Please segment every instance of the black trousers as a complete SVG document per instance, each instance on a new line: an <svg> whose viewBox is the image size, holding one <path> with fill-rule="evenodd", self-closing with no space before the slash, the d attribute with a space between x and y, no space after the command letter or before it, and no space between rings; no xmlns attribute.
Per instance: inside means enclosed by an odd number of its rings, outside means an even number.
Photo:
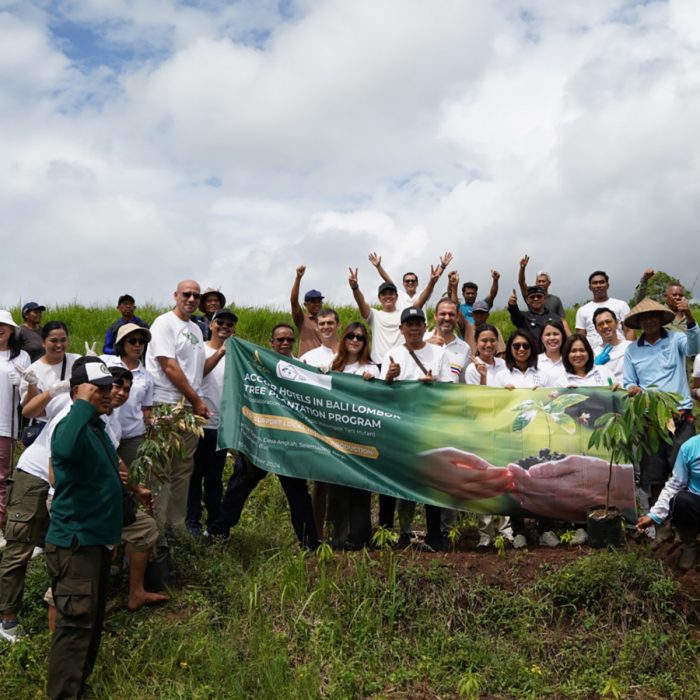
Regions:
<svg viewBox="0 0 700 700"><path fill-rule="evenodd" d="M333 530L332 547L340 549L360 549L370 544L371 538L371 492L351 487L331 484L329 489L328 500L328 518Z"/></svg>
<svg viewBox="0 0 700 700"><path fill-rule="evenodd" d="M700 528L700 496L688 491L680 491L675 497L671 504L671 519L672 525L678 529L682 539L694 540L697 536Z"/></svg>
<svg viewBox="0 0 700 700"><path fill-rule="evenodd" d="M260 481L267 476L267 472L254 465L244 455L238 455L235 460L233 473L228 482L216 521L206 529L213 536L228 534L231 527L235 526L239 520L247 499ZM292 525L302 547L315 550L319 543L313 516L312 506L306 480L281 475L277 475L289 505Z"/></svg>
<svg viewBox="0 0 700 700"><path fill-rule="evenodd" d="M216 521L223 495L223 486L222 477L228 450L217 450L217 429L205 429L204 429L193 458L194 466L190 480L188 492L186 522L188 526L199 524L202 516L202 499L207 511L207 526Z"/></svg>
<svg viewBox="0 0 700 700"><path fill-rule="evenodd" d="M657 452L650 454L646 454L641 458L639 468L639 485L643 488L648 488L652 485L663 485L671 474L680 448L683 443L695 435L695 426L692 416L685 415L676 422L676 428L671 444L662 442Z"/></svg>
<svg viewBox="0 0 700 700"><path fill-rule="evenodd" d="M442 537L441 532L441 508L425 504L426 522L426 534L425 541L429 544L440 541ZM396 498L380 494L379 499L379 525L388 529L392 529L394 525L394 517Z"/></svg>

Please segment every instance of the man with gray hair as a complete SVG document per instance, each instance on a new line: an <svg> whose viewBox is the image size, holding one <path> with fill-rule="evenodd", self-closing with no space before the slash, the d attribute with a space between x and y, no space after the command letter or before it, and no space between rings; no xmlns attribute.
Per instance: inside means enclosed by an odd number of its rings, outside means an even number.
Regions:
<svg viewBox="0 0 700 700"><path fill-rule="evenodd" d="M549 288L551 284L551 278L548 272L544 271L538 271L536 277L535 286L542 287L545 293L544 305L545 309L551 313L561 317L563 320L565 317L565 311L561 299L557 296L549 293ZM525 272L530 258L527 254L521 259L518 277L518 283L523 297L527 302L527 294L528 286L525 276Z"/></svg>

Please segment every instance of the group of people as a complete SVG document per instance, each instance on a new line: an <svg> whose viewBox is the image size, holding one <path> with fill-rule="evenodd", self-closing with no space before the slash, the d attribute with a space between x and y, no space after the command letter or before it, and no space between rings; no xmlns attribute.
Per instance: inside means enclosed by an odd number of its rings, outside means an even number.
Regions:
<svg viewBox="0 0 700 700"><path fill-rule="evenodd" d="M216 449L228 338L235 334L238 317L219 290L201 288L193 279L178 283L172 310L157 317L150 327L135 315L135 299L126 293L117 300L120 317L106 332L102 356L68 354L68 328L58 320L41 325L42 305L32 302L23 307L21 325L6 311L0 311L0 527L4 549L0 563L0 638L13 642L21 636L18 620L27 562L43 548L52 584L47 596L54 631L49 662L50 697L75 697L82 692L96 656L104 611L107 574L114 546L123 541L129 563L129 609L166 600L168 595L144 590L144 572L153 549L177 531L224 542L239 519L249 494L267 473L241 454L235 455L233 472L224 489L223 474L227 451ZM638 464L638 486L646 513L637 522L639 530L654 527L657 538L670 536L661 524L670 519L683 544L681 568L694 568L700 552L697 539L700 516L700 437L694 437L693 398L700 400L700 362L695 361L692 394L685 362L700 351L700 334L681 286L669 285L664 306L644 295L651 271L645 271L634 307L609 296L609 279L605 271L594 271L588 279L592 300L577 310L573 333L567 324L561 300L550 292L550 274L538 271L532 286L526 282L528 255L520 261L518 284L523 307L514 288L506 305L515 330L506 338L488 320L499 290L500 273L492 270L489 294L480 300L475 282L460 283L458 272L448 272L446 288L434 306L434 325L429 330L424 309L453 258L448 251L430 271L423 289L415 272L404 273L400 290L374 252L368 258L381 278L374 307L362 292L357 268L349 270L348 283L360 317L341 329L337 311L324 306L324 294L312 288L300 299L305 266L298 266L290 294L291 320L271 329L270 344L274 351L291 358L298 340L298 360L327 372L346 372L374 381L452 382L506 388L593 386L635 393L655 386L681 395L672 442ZM326 537L337 548L360 549L372 542L371 493L354 488L315 482L311 491L305 479L279 476L299 545L313 552ZM155 407L182 402L205 421L202 438L183 430L181 451L173 455L154 499L151 484L132 483L128 477ZM379 525L393 529L398 508L399 545L411 544L415 504L379 495ZM480 544L488 546L498 528L517 548L528 544L523 520L481 516ZM426 504L426 549L443 552L453 513ZM540 544L555 545L559 541L549 521L537 522ZM26 446L10 476L20 424L17 407L29 424L21 431ZM134 513L134 498L147 507Z"/></svg>

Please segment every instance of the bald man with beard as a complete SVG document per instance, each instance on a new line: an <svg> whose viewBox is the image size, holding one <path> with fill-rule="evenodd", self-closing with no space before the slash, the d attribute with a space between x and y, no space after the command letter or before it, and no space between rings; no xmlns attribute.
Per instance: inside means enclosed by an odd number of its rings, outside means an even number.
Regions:
<svg viewBox="0 0 700 700"><path fill-rule="evenodd" d="M151 328L151 337L146 358L146 368L155 380L154 405L165 404L175 405L184 397L186 407L196 414L209 419L211 413L200 393L203 376L211 370L216 362L206 358L202 333L199 327L191 318L198 307L201 296L200 285L192 279L179 282L173 295L175 304L172 310L156 318ZM155 517L162 534L167 529L184 529L189 481L193 467L193 456L198 443L197 435L184 431L181 435L184 445L183 453L174 455L166 470L166 482L160 486L155 508Z"/></svg>

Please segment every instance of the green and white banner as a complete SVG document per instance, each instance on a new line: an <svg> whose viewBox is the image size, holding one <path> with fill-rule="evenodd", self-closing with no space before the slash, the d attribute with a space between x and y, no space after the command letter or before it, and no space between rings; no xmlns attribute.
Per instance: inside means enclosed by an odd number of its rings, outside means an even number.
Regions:
<svg viewBox="0 0 700 700"><path fill-rule="evenodd" d="M595 419L613 408L616 395L608 389L559 389L515 390L438 383L365 381L361 376L332 372L325 374L295 360L237 338L227 341L225 378L218 446L237 450L264 470L295 477L350 486L418 502L483 513L539 516L575 522L585 521L587 509L605 502L609 455L586 447ZM620 507L629 519L635 518L635 492L632 466L615 466L612 475L611 504Z"/></svg>

